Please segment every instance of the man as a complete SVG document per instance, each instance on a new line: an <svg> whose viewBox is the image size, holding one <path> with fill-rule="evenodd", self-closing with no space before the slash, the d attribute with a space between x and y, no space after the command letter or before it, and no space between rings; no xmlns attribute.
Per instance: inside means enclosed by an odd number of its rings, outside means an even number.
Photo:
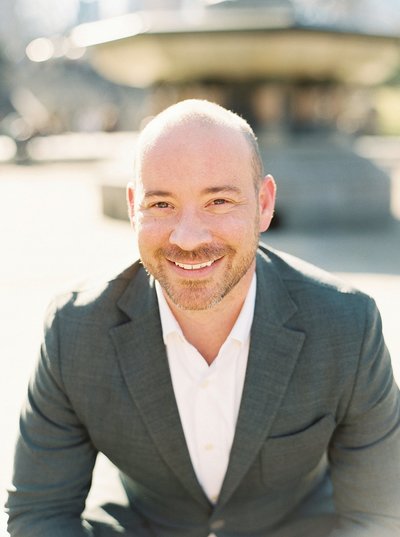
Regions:
<svg viewBox="0 0 400 537"><path fill-rule="evenodd" d="M400 399L382 336L379 315L371 299L297 259L258 245L259 232L267 230L273 216L275 187L272 176L263 177L255 136L246 122L233 113L206 101L187 100L169 108L150 122L141 135L136 154L134 183L128 187L129 212L138 242L141 261L102 287L72 293L58 300L49 313L44 344L22 416L12 485L7 506L10 515L9 530L12 537L75 537L93 535L128 535L134 537L392 537L400 535ZM81 519L97 452L103 452L118 468L130 503L119 526L112 527Z"/></svg>

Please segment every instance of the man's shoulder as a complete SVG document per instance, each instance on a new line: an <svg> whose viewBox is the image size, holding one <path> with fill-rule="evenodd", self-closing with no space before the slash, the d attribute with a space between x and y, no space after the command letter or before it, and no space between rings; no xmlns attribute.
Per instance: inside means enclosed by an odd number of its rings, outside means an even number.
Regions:
<svg viewBox="0 0 400 537"><path fill-rule="evenodd" d="M342 278L319 267L300 258L285 252L280 251L260 243L260 247L259 251L264 260L272 266L275 272L283 283L290 294L294 295L327 296L338 299L354 297L356 301L360 298L363 301L371 299L367 295Z"/></svg>
<svg viewBox="0 0 400 537"><path fill-rule="evenodd" d="M336 276L296 257L261 245L259 253L261 260L260 265L267 268L258 271L258 275L265 278L264 287L273 299L272 303L278 313L284 304L290 304L289 312L293 315L292 322L305 331L310 333L317 328L321 333L345 334L350 330L352 337L362 334L368 317L376 314L376 306L374 300L368 295ZM267 290L272 282L280 288L279 294ZM269 279L271 272L273 276Z"/></svg>
<svg viewBox="0 0 400 537"><path fill-rule="evenodd" d="M47 314L48 321L52 319L56 316L61 319L79 322L101 323L105 320L112 323L118 320L123 314L118 306L121 299L124 295L141 270L140 262L136 262L119 273L110 277L103 277L91 278L69 290L57 295L52 301L49 306Z"/></svg>

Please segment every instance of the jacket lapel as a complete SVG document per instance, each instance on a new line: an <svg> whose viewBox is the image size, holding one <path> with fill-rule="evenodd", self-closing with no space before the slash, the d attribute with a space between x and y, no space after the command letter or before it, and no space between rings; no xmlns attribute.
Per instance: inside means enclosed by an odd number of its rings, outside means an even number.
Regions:
<svg viewBox="0 0 400 537"><path fill-rule="evenodd" d="M153 440L165 462L176 475L188 492L201 504L209 506L209 503L196 478L191 462L184 435L175 398L166 355L153 280L149 278L141 267L117 305L131 318L131 322L112 328L111 333L124 377L131 395Z"/></svg>
<svg viewBox="0 0 400 537"><path fill-rule="evenodd" d="M248 363L241 403L229 464L219 499L218 506L227 502L253 462L267 436L283 398L290 378L305 338L305 334L285 327L284 324L297 310L284 285L268 258L263 252L259 252L257 263L257 292Z"/></svg>

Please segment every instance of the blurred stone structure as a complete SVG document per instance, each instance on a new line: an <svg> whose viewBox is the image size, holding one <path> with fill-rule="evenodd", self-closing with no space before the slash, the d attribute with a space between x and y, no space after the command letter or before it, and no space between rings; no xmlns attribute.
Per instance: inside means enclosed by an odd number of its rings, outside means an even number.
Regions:
<svg viewBox="0 0 400 537"><path fill-rule="evenodd" d="M170 104L188 97L206 98L218 102L244 116L258 133L266 169L275 175L278 183L277 217L280 222L293 226L313 226L345 224L385 223L390 220L390 176L351 149L354 138L360 134L375 134L377 126L377 116L370 96L371 88L387 80L399 67L399 40L394 31L395 16L387 32L381 13L392 13L390 0L381 3L375 25L371 10L365 14L365 2L343 0L333 3L299 0L238 0L234 1L190 0L145 2L147 11L139 11L144 3L136 2L136 10L121 16L75 27L68 38L71 46L87 50L90 62L102 75L120 84L149 89L149 97L142 108L143 122ZM114 195L118 186L113 184ZM112 214L121 213L112 209Z"/></svg>

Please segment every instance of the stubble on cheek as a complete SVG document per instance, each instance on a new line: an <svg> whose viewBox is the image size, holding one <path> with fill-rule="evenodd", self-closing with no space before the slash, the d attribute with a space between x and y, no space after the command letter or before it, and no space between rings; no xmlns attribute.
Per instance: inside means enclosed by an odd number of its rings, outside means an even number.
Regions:
<svg viewBox="0 0 400 537"><path fill-rule="evenodd" d="M207 245L192 251L185 251L174 245L169 245L151 250L148 243L142 242L141 260L145 270L158 281L172 302L179 308L197 310L211 308L220 302L236 285L247 272L254 261L259 240L258 219L256 218L253 229L249 234L246 241L238 242L237 248L224 244L215 244ZM175 262L196 264L221 259L221 268L216 267L215 273L208 278L200 279L192 279L188 271L188 278L174 274L171 266ZM239 232L239 236L243 234Z"/></svg>
<svg viewBox="0 0 400 537"><path fill-rule="evenodd" d="M222 263L225 263L223 271L219 272L213 277L197 280L181 277L175 277L169 273L166 263L171 263L165 257L165 251L161 250L154 258L154 263L144 263L146 270L156 278L172 302L179 308L189 310L205 310L213 307L223 300L236 285L246 273L249 269L254 259L254 252L248 251L246 256L239 258L235 264L235 256L237 253L232 247L224 248L225 253ZM197 252L190 258L193 262L199 260ZM185 257L181 260L189 260L186 252ZM221 250L217 250L221 254Z"/></svg>

